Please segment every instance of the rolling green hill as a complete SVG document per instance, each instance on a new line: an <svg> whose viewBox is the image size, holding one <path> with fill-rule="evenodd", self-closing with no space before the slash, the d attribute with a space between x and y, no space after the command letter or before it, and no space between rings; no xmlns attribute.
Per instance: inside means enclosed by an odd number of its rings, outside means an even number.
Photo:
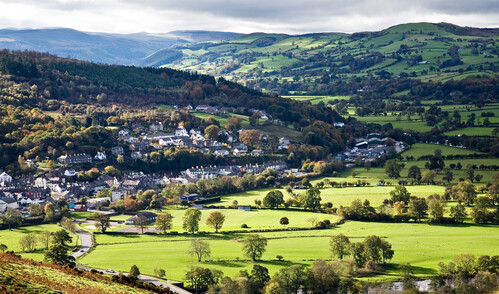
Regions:
<svg viewBox="0 0 499 294"><path fill-rule="evenodd" d="M445 23L414 23L394 26L379 32L366 32L350 34L328 33L297 35L254 33L220 41L178 45L173 48L182 55L172 61L170 55L163 61L163 66L227 77L243 84L263 90L276 92L281 94L290 93L297 88L289 85L300 84L300 93L307 93L307 88L302 85L326 84L335 79L348 79L373 75L383 78L390 77L416 77L424 80L443 81L451 79L461 79L471 74L496 76L499 63L498 50L499 29L482 29L457 26ZM143 61L154 60L157 65L162 52L150 56Z"/></svg>

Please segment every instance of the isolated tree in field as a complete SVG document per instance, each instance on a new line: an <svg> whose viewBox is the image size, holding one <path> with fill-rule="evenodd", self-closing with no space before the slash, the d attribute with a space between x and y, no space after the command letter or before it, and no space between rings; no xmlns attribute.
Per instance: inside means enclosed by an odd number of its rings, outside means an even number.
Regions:
<svg viewBox="0 0 499 294"><path fill-rule="evenodd" d="M284 204L284 197L281 191L277 190L274 190L267 193L263 200L263 205L266 207L273 209L279 206Z"/></svg>
<svg viewBox="0 0 499 294"><path fill-rule="evenodd" d="M367 260L371 260L377 263L381 263L381 262L385 263L385 261L393 258L394 252L391 248L393 248L391 244L385 240L375 235L367 236L364 242L364 256Z"/></svg>
<svg viewBox="0 0 499 294"><path fill-rule="evenodd" d="M322 200L320 196L321 192L318 188L309 188L305 193L300 195L300 202L304 208L304 209L308 209L314 211L319 210L321 206L321 200Z"/></svg>
<svg viewBox="0 0 499 294"><path fill-rule="evenodd" d="M155 275L161 278L162 278L166 275L166 271L164 269L160 268L154 268L154 271Z"/></svg>
<svg viewBox="0 0 499 294"><path fill-rule="evenodd" d="M188 208L185 212L183 218L183 229L188 232L192 234L196 233L199 229L199 222L201 218L201 214L202 214L200 210L195 208Z"/></svg>
<svg viewBox="0 0 499 294"><path fill-rule="evenodd" d="M402 166L399 164L394 160L388 160L385 165L385 171L387 175L391 178L399 178L400 176L400 171L402 170Z"/></svg>
<svg viewBox="0 0 499 294"><path fill-rule="evenodd" d="M72 242L72 238L68 232L64 230L60 230L58 231L53 233L52 236L52 243L54 244L58 244L66 246L68 246L69 245L65 243L70 243Z"/></svg>
<svg viewBox="0 0 499 294"><path fill-rule="evenodd" d="M3 252L7 251L8 247L8 246L4 244L0 244L0 251Z"/></svg>
<svg viewBox="0 0 499 294"><path fill-rule="evenodd" d="M468 179L473 183L475 179L475 170L471 164L470 164L468 165L467 166L465 172L467 179Z"/></svg>
<svg viewBox="0 0 499 294"><path fill-rule="evenodd" d="M464 206L460 203L459 203L455 206L450 208L450 217L457 223L463 223L467 216L466 210Z"/></svg>
<svg viewBox="0 0 499 294"><path fill-rule="evenodd" d="M256 261L256 260L261 258L263 254L266 250L267 242L268 242L266 238L257 234L249 234L244 241L242 250L247 257L251 258L252 261Z"/></svg>
<svg viewBox="0 0 499 294"><path fill-rule="evenodd" d="M28 233L20 238L19 243L21 248L23 252L31 252L35 251L37 241L37 237L35 233Z"/></svg>
<svg viewBox="0 0 499 294"><path fill-rule="evenodd" d="M484 196L480 196L482 197L478 197L474 206L472 209L471 215L473 222L473 223L477 224L486 223L489 218L488 208L490 204L489 198L488 198Z"/></svg>
<svg viewBox="0 0 499 294"><path fill-rule="evenodd" d="M307 220L306 221L311 223L312 226L316 226L315 225L318 220L318 218L314 216L307 218Z"/></svg>
<svg viewBox="0 0 499 294"><path fill-rule="evenodd" d="M427 164L428 168L432 170L440 170L444 168L445 164L445 163L442 156L442 152L440 149L436 149L433 156L431 156L430 160Z"/></svg>
<svg viewBox="0 0 499 294"><path fill-rule="evenodd" d="M393 202L403 201L406 204L408 204L410 200L410 195L412 195L408 191L405 186L399 185L397 185L394 190L390 191L390 194Z"/></svg>
<svg viewBox="0 0 499 294"><path fill-rule="evenodd" d="M443 178L441 178L449 184L454 178L454 176L451 170L449 169L451 168L445 167L443 170Z"/></svg>
<svg viewBox="0 0 499 294"><path fill-rule="evenodd" d="M213 211L209 216L206 221L206 224L211 227L215 229L216 233L218 233L218 230L221 229L224 223L225 219L225 215L218 211Z"/></svg>
<svg viewBox="0 0 499 294"><path fill-rule="evenodd" d="M349 255L349 250L350 242L348 237L342 234L338 234L340 235L333 235L331 238L330 243L330 247L331 255L343 259L343 257Z"/></svg>
<svg viewBox="0 0 499 294"><path fill-rule="evenodd" d="M38 241L43 245L45 249L48 249L50 244L50 241L52 237L52 234L48 231L45 230L45 231L40 232L38 236Z"/></svg>
<svg viewBox="0 0 499 294"><path fill-rule="evenodd" d="M129 272L129 277L136 278L141 274L140 271L136 265L132 265L132 266Z"/></svg>
<svg viewBox="0 0 499 294"><path fill-rule="evenodd" d="M285 226L289 224L289 219L286 217L281 217L280 222L280 224Z"/></svg>
<svg viewBox="0 0 499 294"><path fill-rule="evenodd" d="M421 179L421 171L419 167L415 165L414 165L410 167L408 171L408 176L406 177L413 179L414 181L419 182Z"/></svg>
<svg viewBox="0 0 499 294"><path fill-rule="evenodd" d="M157 214L155 225L157 229L163 232L166 232L167 230L171 229L172 225L172 220L173 218L171 214L167 213Z"/></svg>
<svg viewBox="0 0 499 294"><path fill-rule="evenodd" d="M189 255L194 256L197 258L198 262L201 262L202 258L205 257L209 257L211 254L210 244L206 241L205 241L198 239L192 239L191 242L190 248L188 252Z"/></svg>
<svg viewBox="0 0 499 294"><path fill-rule="evenodd" d="M436 175L435 171L431 170L429 170L422 172L421 181L422 182L428 184L433 184L435 179Z"/></svg>
<svg viewBox="0 0 499 294"><path fill-rule="evenodd" d="M206 127L204 131L205 135L206 138L209 139L214 140L218 140L218 134L220 130L220 129L218 126L214 125L210 125Z"/></svg>
<svg viewBox="0 0 499 294"><path fill-rule="evenodd" d="M428 206L425 199L423 198L413 198L410 202L408 211L410 216L415 220L413 221L418 221L426 217L428 208Z"/></svg>
<svg viewBox="0 0 499 294"><path fill-rule="evenodd" d="M146 217L142 216L139 216L135 218L134 222L134 226L142 231L140 232L143 233L144 233L144 230L147 226L149 222Z"/></svg>
<svg viewBox="0 0 499 294"><path fill-rule="evenodd" d="M456 188L456 193L457 199L458 201L462 201L465 205L469 206L475 202L477 195L475 190L475 186L471 183L467 181L461 181L463 182L459 182Z"/></svg>
<svg viewBox="0 0 499 294"><path fill-rule="evenodd" d="M28 211L31 216L39 216L43 214L43 209L40 204L36 203L29 204Z"/></svg>
<svg viewBox="0 0 499 294"><path fill-rule="evenodd" d="M1 215L0 216L2 222L8 226L9 230L18 226L21 225L22 221L22 217L20 212L11 208L12 207L8 207L6 211Z"/></svg>
<svg viewBox="0 0 499 294"><path fill-rule="evenodd" d="M110 228L110 217L107 215L99 213L95 213L94 215L95 221L95 227L103 233L105 233L108 228Z"/></svg>
<svg viewBox="0 0 499 294"><path fill-rule="evenodd" d="M444 215L445 211L445 202L439 199L435 199L428 200L428 212L431 220L434 221L438 221L442 219Z"/></svg>

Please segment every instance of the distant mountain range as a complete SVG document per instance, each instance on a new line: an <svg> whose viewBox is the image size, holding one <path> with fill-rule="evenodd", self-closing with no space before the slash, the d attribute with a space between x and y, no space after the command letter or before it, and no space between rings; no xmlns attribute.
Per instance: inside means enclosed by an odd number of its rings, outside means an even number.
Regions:
<svg viewBox="0 0 499 294"><path fill-rule="evenodd" d="M240 35L236 33L204 31L175 31L163 34L136 33L130 34L88 33L66 28L55 28L51 29L0 29L0 47L12 50L25 50L45 52L62 57L67 57L100 63L126 65L138 65L141 60L161 49L165 49L177 44L182 44L224 40Z"/></svg>
<svg viewBox="0 0 499 294"><path fill-rule="evenodd" d="M334 88L324 91L324 85L329 85L335 80L348 80L352 78L378 77L384 79L392 77L409 77L435 81L462 78L471 75L496 75L499 70L499 29L462 27L446 23L411 23L398 25L377 32L341 33L317 33L297 35L262 33L243 34L212 31L174 31L163 34L138 33L125 35L100 33L89 33L63 28L52 29L26 30L8 29L0 30L0 47L16 50L30 50L46 52L59 56L101 63L150 67L168 67L217 76L222 76L255 89L281 94L292 93L316 93L335 94Z"/></svg>

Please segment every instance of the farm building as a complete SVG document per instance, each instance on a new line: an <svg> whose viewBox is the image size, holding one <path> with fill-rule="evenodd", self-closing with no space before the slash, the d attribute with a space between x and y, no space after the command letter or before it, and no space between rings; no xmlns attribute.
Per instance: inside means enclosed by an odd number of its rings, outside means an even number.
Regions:
<svg viewBox="0 0 499 294"><path fill-rule="evenodd" d="M143 213L139 213L132 217L126 220L125 224L128 225L134 225L138 218L143 217L149 222L155 222L156 220L157 214L150 212L141 212Z"/></svg>

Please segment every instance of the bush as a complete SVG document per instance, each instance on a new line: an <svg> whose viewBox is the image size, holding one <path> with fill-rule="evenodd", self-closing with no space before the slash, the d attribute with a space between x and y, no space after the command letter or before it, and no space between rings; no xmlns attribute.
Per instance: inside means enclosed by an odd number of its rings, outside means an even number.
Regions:
<svg viewBox="0 0 499 294"><path fill-rule="evenodd" d="M243 224L242 223L241 228L249 228L247 224Z"/></svg>

